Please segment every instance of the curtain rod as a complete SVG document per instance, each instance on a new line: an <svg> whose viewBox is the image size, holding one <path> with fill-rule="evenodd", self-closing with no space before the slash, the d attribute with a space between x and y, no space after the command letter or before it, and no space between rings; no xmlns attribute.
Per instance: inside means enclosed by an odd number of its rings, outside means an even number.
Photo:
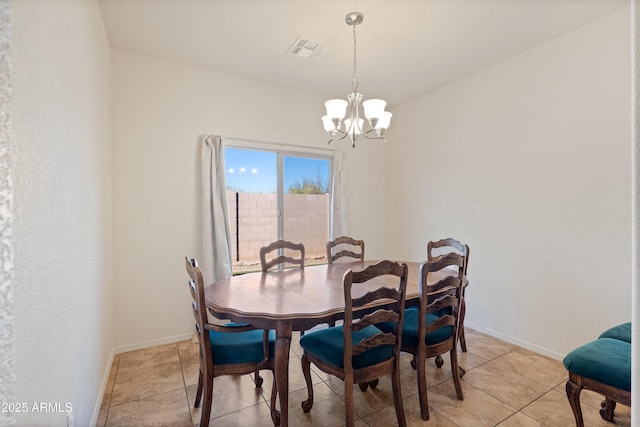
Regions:
<svg viewBox="0 0 640 427"><path fill-rule="evenodd" d="M324 154L334 154L336 150L335 149L306 146L300 145L268 142L239 138L222 136L223 142L229 142L233 145L235 144L243 146L259 148L267 148L294 149L299 149L310 152L316 152Z"/></svg>

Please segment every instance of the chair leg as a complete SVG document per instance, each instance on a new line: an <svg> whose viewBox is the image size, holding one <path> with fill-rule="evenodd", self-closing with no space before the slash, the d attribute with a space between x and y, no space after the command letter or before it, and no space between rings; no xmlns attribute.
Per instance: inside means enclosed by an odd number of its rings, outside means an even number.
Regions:
<svg viewBox="0 0 640 427"><path fill-rule="evenodd" d="M213 384L213 377L208 377L205 379L204 390L204 404L202 409L201 416L200 427L208 427L211 415L212 398Z"/></svg>
<svg viewBox="0 0 640 427"><path fill-rule="evenodd" d="M344 384L345 413L345 427L354 427L354 413L353 390L353 376L351 375L349 379L345 373Z"/></svg>
<svg viewBox="0 0 640 427"><path fill-rule="evenodd" d="M270 402L270 411L273 422L275 426L279 426L281 420L280 416L280 412L276 410L276 405L277 391L275 371L273 368L272 371L273 379L272 386Z"/></svg>
<svg viewBox="0 0 640 427"><path fill-rule="evenodd" d="M195 400L194 404L194 408L198 408L200 406L203 388L203 374L201 370L199 372L198 382Z"/></svg>
<svg viewBox="0 0 640 427"><path fill-rule="evenodd" d="M600 414L603 419L609 422L612 422L614 417L614 413L616 406L617 402L607 397L606 400L602 401L601 404Z"/></svg>
<svg viewBox="0 0 640 427"><path fill-rule="evenodd" d="M463 367L459 366L459 374L460 378L464 377L465 373L466 375L466 371Z"/></svg>
<svg viewBox="0 0 640 427"><path fill-rule="evenodd" d="M464 329L463 325L461 325L459 338L460 346L462 352L467 352L466 340L465 338Z"/></svg>
<svg viewBox="0 0 640 427"><path fill-rule="evenodd" d="M422 419L426 421L429 420L429 413L427 392L426 375L426 369L424 356L420 354L416 354L413 360L415 364L416 373L417 377L420 407L421 415Z"/></svg>
<svg viewBox="0 0 640 427"><path fill-rule="evenodd" d="M450 358L452 370L453 379L457 397L460 401L464 400L463 392L460 379L461 377L461 371L458 365L456 346L454 342L453 348L450 352Z"/></svg>
<svg viewBox="0 0 640 427"><path fill-rule="evenodd" d="M583 388L570 380L566 382L566 393L575 418L576 423L576 427L584 427L584 423L581 410L580 403L580 394Z"/></svg>
<svg viewBox="0 0 640 427"><path fill-rule="evenodd" d="M310 362L308 358L306 353L304 353L301 359L302 370L306 382L308 394L307 400L303 401L301 405L304 412L309 413L313 405L313 388L310 371Z"/></svg>
<svg viewBox="0 0 640 427"><path fill-rule="evenodd" d="M372 390L376 388L379 382L379 379L375 379L373 380L368 382L364 382L358 383L359 387L362 392L365 392L369 386Z"/></svg>
<svg viewBox="0 0 640 427"><path fill-rule="evenodd" d="M396 366L392 374L392 384L394 400L394 405L396 413L398 424L399 427L405 427L406 423L403 405L401 390L400 376L399 363L396 362ZM379 381L376 378L375 382Z"/></svg>
<svg viewBox="0 0 640 427"><path fill-rule="evenodd" d="M460 320L459 331L459 339L460 345L462 352L467 352L466 339L465 340L464 327L464 320L466 312L466 303L463 297L461 304Z"/></svg>
<svg viewBox="0 0 640 427"><path fill-rule="evenodd" d="M443 366L444 362L442 357L440 356L442 355L439 355L435 357L435 363L438 368L441 368Z"/></svg>
<svg viewBox="0 0 640 427"><path fill-rule="evenodd" d="M256 368L254 376L255 375L254 381L257 389L261 387L263 383L263 379L260 375L260 370Z"/></svg>

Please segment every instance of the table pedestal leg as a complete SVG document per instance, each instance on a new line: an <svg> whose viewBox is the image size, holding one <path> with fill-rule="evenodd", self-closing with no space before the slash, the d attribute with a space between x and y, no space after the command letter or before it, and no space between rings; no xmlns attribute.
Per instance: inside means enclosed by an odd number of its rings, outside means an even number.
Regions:
<svg viewBox="0 0 640 427"><path fill-rule="evenodd" d="M283 427L288 427L288 367L289 361L290 345L292 334L292 328L290 323L283 321L278 321L276 324L275 361L275 377L276 385L280 406L280 420L278 420L278 414L272 414L272 419L275 425L279 425Z"/></svg>

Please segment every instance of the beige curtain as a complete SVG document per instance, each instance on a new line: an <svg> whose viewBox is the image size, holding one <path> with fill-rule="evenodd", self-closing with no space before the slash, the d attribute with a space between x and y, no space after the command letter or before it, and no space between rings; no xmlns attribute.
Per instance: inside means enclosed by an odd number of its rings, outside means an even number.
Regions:
<svg viewBox="0 0 640 427"><path fill-rule="evenodd" d="M348 177L345 162L346 154L344 149L340 148L334 153L332 179L331 199L330 204L331 208L331 223L330 238L333 239L342 236L349 236L350 227L348 217Z"/></svg>
<svg viewBox="0 0 640 427"><path fill-rule="evenodd" d="M224 279L231 276L231 235L228 215L226 191L224 152L223 137L210 135L204 138L201 150L202 214L202 232L203 258L200 263L205 277L212 281Z"/></svg>

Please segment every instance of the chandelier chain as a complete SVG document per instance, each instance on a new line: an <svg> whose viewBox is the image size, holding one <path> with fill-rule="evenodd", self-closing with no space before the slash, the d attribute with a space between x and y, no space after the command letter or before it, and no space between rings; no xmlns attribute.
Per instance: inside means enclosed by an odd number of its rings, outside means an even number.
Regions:
<svg viewBox="0 0 640 427"><path fill-rule="evenodd" d="M356 45L357 47L356 36L356 25L353 25L353 66L352 87L352 91L357 94L359 83L356 70L357 70L357 61L356 57L357 52Z"/></svg>

